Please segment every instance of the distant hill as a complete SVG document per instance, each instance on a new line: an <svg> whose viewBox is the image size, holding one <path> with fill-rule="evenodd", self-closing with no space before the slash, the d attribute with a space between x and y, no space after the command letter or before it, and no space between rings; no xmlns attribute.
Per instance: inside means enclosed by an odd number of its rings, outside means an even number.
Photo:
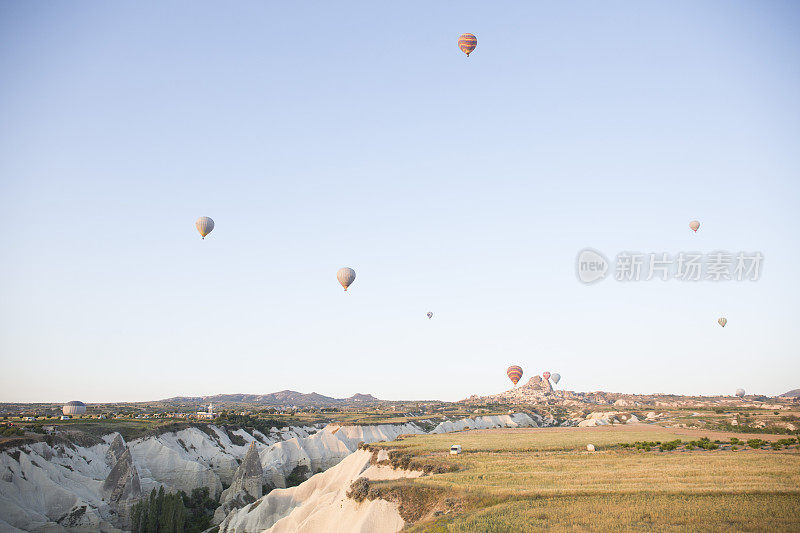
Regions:
<svg viewBox="0 0 800 533"><path fill-rule="evenodd" d="M800 397L800 389L793 389L777 397L791 398L795 398Z"/></svg>
<svg viewBox="0 0 800 533"><path fill-rule="evenodd" d="M361 402L380 401L370 394L362 394L358 393L346 399L352 401Z"/></svg>
<svg viewBox="0 0 800 533"><path fill-rule="evenodd" d="M274 406L288 406L315 407L336 406L356 402L374 402L381 401L369 394L356 394L349 398L340 399L319 394L315 392L305 393L289 390L285 390L277 392L259 395L255 394L219 394L210 396L194 397L174 397L162 401L167 402L183 402L204 403L209 402L223 404L229 403L267 405Z"/></svg>

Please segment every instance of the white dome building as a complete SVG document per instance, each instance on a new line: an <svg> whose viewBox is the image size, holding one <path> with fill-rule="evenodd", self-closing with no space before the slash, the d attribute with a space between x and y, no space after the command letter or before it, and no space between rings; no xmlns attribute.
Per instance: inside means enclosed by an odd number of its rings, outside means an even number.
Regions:
<svg viewBox="0 0 800 533"><path fill-rule="evenodd" d="M86 406L83 402L77 401L71 401L63 406L62 411L63 415L71 416L76 415L81 415L86 413Z"/></svg>

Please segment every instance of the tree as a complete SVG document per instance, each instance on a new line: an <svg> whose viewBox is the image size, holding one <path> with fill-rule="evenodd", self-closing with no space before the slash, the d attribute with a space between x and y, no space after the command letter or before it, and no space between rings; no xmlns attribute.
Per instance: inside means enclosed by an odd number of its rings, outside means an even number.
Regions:
<svg viewBox="0 0 800 533"><path fill-rule="evenodd" d="M145 533L158 533L158 509L157 500L158 496L155 487L151 492L148 504L148 512Z"/></svg>
<svg viewBox="0 0 800 533"><path fill-rule="evenodd" d="M184 533L187 529L187 511L184 505L183 493L166 494L162 486L157 493L154 488L148 498L137 504L132 508L131 517L132 533Z"/></svg>

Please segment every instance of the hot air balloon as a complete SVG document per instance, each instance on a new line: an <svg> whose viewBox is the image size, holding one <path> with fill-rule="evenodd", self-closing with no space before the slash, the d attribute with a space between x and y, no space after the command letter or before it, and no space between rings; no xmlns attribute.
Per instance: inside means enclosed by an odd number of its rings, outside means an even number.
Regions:
<svg viewBox="0 0 800 533"><path fill-rule="evenodd" d="M745 395L745 390L741 388L737 388L739 389L736 389L735 394L737 397L743 398Z"/></svg>
<svg viewBox="0 0 800 533"><path fill-rule="evenodd" d="M470 53L473 52L476 47L477 43L477 38L473 34L469 33L465 33L460 36L458 41L458 45L461 50L469 57Z"/></svg>
<svg viewBox="0 0 800 533"><path fill-rule="evenodd" d="M545 381L549 380L550 376L551 376L550 372L546 371L544 373L543 371L542 377L543 377Z"/></svg>
<svg viewBox="0 0 800 533"><path fill-rule="evenodd" d="M62 413L68 416L77 415L81 415L86 413L86 406L83 402L79 401L71 401L62 406Z"/></svg>
<svg viewBox="0 0 800 533"><path fill-rule="evenodd" d="M433 316L433 313L432 312L428 312L427 315L427 316L430 320Z"/></svg>
<svg viewBox="0 0 800 533"><path fill-rule="evenodd" d="M725 327L727 323L727 319L724 317L722 317L718 319L718 324L724 328Z"/></svg>
<svg viewBox="0 0 800 533"><path fill-rule="evenodd" d="M198 231L201 235L203 239L213 230L215 225L213 220L209 217L203 216L198 218L195 224Z"/></svg>
<svg viewBox="0 0 800 533"><path fill-rule="evenodd" d="M561 377L559 373L554 373L551 375L551 379L554 384L558 384L559 380L560 382Z"/></svg>
<svg viewBox="0 0 800 533"><path fill-rule="evenodd" d="M337 279L343 287L346 292L348 287L352 284L356 277L355 271L351 268L347 267L343 267L337 271Z"/></svg>
<svg viewBox="0 0 800 533"><path fill-rule="evenodd" d="M516 365L511 365L507 370L507 374L509 378L515 386L519 381L523 375L523 371L521 367Z"/></svg>
<svg viewBox="0 0 800 533"><path fill-rule="evenodd" d="M690 230L691 228L696 233L700 226L700 222L696 220L694 220L689 223Z"/></svg>

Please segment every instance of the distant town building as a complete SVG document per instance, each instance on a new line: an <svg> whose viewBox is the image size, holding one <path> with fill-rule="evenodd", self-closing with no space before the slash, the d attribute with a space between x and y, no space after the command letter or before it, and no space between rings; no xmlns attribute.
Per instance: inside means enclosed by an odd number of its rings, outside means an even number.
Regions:
<svg viewBox="0 0 800 533"><path fill-rule="evenodd" d="M216 415L213 410L213 402L208 405L207 411L199 411L196 413L196 417L202 419L213 419L217 416Z"/></svg>

